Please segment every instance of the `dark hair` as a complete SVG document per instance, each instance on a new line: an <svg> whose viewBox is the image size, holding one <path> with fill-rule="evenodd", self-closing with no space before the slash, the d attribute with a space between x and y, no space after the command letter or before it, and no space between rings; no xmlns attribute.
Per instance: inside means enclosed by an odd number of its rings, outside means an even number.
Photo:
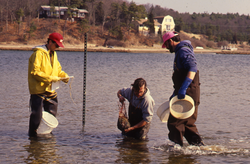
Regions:
<svg viewBox="0 0 250 164"><path fill-rule="evenodd" d="M142 86L143 86L144 84L146 89L147 85L146 81L142 78L137 78L134 82L134 83L130 85L132 85L134 90L137 91L139 91Z"/></svg>
<svg viewBox="0 0 250 164"><path fill-rule="evenodd" d="M173 33L176 35L170 39L174 41L176 42L179 42L180 40L180 35L176 32L174 31Z"/></svg>
<svg viewBox="0 0 250 164"><path fill-rule="evenodd" d="M48 38L47 43L48 45L50 40L52 40Z"/></svg>
<svg viewBox="0 0 250 164"><path fill-rule="evenodd" d="M47 43L49 44L50 39L53 43L57 43L51 39L48 38Z"/></svg>
<svg viewBox="0 0 250 164"><path fill-rule="evenodd" d="M47 43L48 45L50 40L54 43L57 43L51 39L48 38ZM56 44L56 47L59 48L59 46L60 45Z"/></svg>

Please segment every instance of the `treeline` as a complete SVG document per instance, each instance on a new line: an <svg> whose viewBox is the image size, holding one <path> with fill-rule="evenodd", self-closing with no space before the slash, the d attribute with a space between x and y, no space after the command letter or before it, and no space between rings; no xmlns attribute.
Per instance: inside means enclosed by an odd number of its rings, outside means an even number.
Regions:
<svg viewBox="0 0 250 164"><path fill-rule="evenodd" d="M239 15L238 13L234 14L230 13L224 14L214 13L210 14L206 13L195 13L191 14L180 14L175 18L176 26L176 30L181 30L192 33L198 34L202 34L207 35L209 40L215 41L217 42L226 40L232 43L236 43L245 41L250 42L250 16L248 15Z"/></svg>
<svg viewBox="0 0 250 164"><path fill-rule="evenodd" d="M81 27L88 26L102 26L102 31L107 30L114 36L121 40L123 39L124 32L129 32L134 29L136 33L136 28L132 21L136 20L143 19L147 16L148 20L145 25L149 26L152 34L154 30L153 22L153 18L157 16L164 16L169 15L173 16L176 25L175 30L178 31L182 30L189 33L208 35L208 40L217 42L222 41L227 41L233 43L237 43L245 41L250 42L250 15L240 15L237 13L226 13L228 14L214 13L210 14L205 12L203 13L180 13L168 8L163 8L157 5L155 6L151 4L138 5L133 2L129 2L125 0L38 0L0 0L0 32L3 32L8 29L8 23L15 23L20 24L24 21L28 22L28 27L32 27L32 23L29 21L38 16L38 10L41 5L60 6L66 6L70 8L88 9L87 22L82 22Z"/></svg>

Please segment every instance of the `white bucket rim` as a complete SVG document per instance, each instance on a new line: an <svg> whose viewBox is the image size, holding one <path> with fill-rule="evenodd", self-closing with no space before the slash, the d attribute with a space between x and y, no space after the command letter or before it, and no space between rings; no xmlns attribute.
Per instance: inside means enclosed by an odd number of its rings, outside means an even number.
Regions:
<svg viewBox="0 0 250 164"><path fill-rule="evenodd" d="M170 113L176 118L180 119L184 119L188 118L194 114L195 109L194 104L194 100L189 95L185 95L185 98L183 99L178 99L178 96L177 95L175 96L171 99L169 103ZM192 105L193 106L189 111L180 113L181 112L177 112L172 109L172 106L175 102L180 101L184 101L182 100L187 101L189 101Z"/></svg>
<svg viewBox="0 0 250 164"><path fill-rule="evenodd" d="M51 114L49 112L43 111L42 114L42 121L48 126L52 128L56 128L58 125L58 120L55 118L57 117L55 117ZM54 122L53 124L50 120L49 122L47 118L49 117L51 120L52 118Z"/></svg>
<svg viewBox="0 0 250 164"><path fill-rule="evenodd" d="M160 118L161 122L167 122L168 121L169 113L170 113L169 108L169 101L167 101L165 102L159 106L159 108L157 110L157 116Z"/></svg>

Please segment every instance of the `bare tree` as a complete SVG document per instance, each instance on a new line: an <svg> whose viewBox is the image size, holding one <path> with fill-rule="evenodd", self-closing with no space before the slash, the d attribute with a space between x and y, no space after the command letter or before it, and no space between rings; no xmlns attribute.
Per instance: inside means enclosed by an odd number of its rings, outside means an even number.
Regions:
<svg viewBox="0 0 250 164"><path fill-rule="evenodd" d="M88 7L89 13L89 22L93 25L95 26L95 18L96 20L95 16L95 12L97 4L101 1L99 0L88 0L90 1L86 1L88 2L86 3Z"/></svg>
<svg viewBox="0 0 250 164"><path fill-rule="evenodd" d="M7 0L6 2L6 6L5 11L6 9L5 14L6 27L6 31L8 31L8 20L9 6L9 1Z"/></svg>
<svg viewBox="0 0 250 164"><path fill-rule="evenodd" d="M104 1L103 6L103 16L102 29L102 33L103 35L104 26L106 22L107 16L110 15L110 11L111 3L114 1L110 0L104 0L103 3Z"/></svg>

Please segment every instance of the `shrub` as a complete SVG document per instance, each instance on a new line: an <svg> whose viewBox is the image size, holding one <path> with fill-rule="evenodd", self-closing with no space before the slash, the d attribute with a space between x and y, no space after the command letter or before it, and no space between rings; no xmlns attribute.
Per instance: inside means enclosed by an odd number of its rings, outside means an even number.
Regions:
<svg viewBox="0 0 250 164"><path fill-rule="evenodd" d="M122 47L126 47L125 43L122 41L112 40L108 40L107 42L107 46L111 46Z"/></svg>
<svg viewBox="0 0 250 164"><path fill-rule="evenodd" d="M226 46L228 46L229 42L228 44L228 41L221 41L217 43L217 47Z"/></svg>

